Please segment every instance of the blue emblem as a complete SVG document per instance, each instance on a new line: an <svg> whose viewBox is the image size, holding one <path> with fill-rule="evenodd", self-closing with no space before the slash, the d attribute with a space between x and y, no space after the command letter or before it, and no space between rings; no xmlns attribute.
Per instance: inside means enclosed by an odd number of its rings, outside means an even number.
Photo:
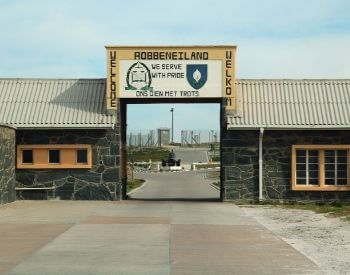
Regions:
<svg viewBox="0 0 350 275"><path fill-rule="evenodd" d="M208 69L207 68L207 64L188 64L186 67L186 77L188 82L193 88L197 90L203 87L205 84L207 80Z"/></svg>

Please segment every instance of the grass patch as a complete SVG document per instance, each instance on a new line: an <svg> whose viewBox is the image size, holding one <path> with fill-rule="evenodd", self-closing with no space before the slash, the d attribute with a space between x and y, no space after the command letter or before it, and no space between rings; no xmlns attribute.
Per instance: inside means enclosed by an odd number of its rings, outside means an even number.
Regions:
<svg viewBox="0 0 350 275"><path fill-rule="evenodd" d="M163 159L167 159L169 154L169 150L168 149L160 148L143 148L141 149L129 149L128 152L128 161L130 161L133 159L134 162L149 161L150 159L153 161L160 161Z"/></svg>
<svg viewBox="0 0 350 275"><path fill-rule="evenodd" d="M127 184L127 193L136 188L142 185L145 181L144 179L135 179L132 181L128 181Z"/></svg>
<svg viewBox="0 0 350 275"><path fill-rule="evenodd" d="M219 180L220 178L220 171L208 171L206 174L206 178L212 180Z"/></svg>
<svg viewBox="0 0 350 275"><path fill-rule="evenodd" d="M221 165L219 164L196 164L195 167L196 165L196 169L200 169L213 168L218 167Z"/></svg>
<svg viewBox="0 0 350 275"><path fill-rule="evenodd" d="M212 159L212 161L220 161L220 156L213 156Z"/></svg>
<svg viewBox="0 0 350 275"><path fill-rule="evenodd" d="M216 181L212 183L214 185L218 187L220 187L220 181Z"/></svg>

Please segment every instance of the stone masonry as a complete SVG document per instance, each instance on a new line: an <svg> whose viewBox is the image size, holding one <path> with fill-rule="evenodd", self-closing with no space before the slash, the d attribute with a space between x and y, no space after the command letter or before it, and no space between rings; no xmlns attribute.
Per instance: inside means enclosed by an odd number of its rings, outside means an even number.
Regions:
<svg viewBox="0 0 350 275"><path fill-rule="evenodd" d="M272 200L296 200L300 201L304 200L329 201L333 200L346 201L350 201L350 192L346 191L340 191L327 192L319 191L291 191L290 183L291 173L291 145L296 144L350 144L350 131L317 131L319 130L301 131L296 130L290 131L279 131L265 130L263 141L263 194L265 199ZM258 162L259 154L259 131L253 131L232 130L224 131L222 138L222 165L224 180L224 200L254 200L258 198L259 172L259 166Z"/></svg>
<svg viewBox="0 0 350 275"><path fill-rule="evenodd" d="M16 136L17 144L92 144L92 161L93 165L92 169L70 169L34 170L17 169L16 174L16 187L56 187L55 191L48 192L36 190L27 190L17 192L18 199L35 199L58 198L64 200L116 200L120 199L121 193L121 187L119 183L119 128L106 130L95 130L91 129L87 130L71 130L67 129L61 130L18 130Z"/></svg>
<svg viewBox="0 0 350 275"><path fill-rule="evenodd" d="M4 126L0 126L0 204L8 203L14 201L16 196L15 193L15 130L11 128Z"/></svg>

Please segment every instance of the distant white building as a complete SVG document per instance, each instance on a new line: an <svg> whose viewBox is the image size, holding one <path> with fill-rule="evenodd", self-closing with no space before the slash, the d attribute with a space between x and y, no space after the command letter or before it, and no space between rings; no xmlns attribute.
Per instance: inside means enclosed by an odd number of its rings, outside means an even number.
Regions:
<svg viewBox="0 0 350 275"><path fill-rule="evenodd" d="M157 142L158 146L167 145L171 144L170 143L170 128L162 127L157 129Z"/></svg>

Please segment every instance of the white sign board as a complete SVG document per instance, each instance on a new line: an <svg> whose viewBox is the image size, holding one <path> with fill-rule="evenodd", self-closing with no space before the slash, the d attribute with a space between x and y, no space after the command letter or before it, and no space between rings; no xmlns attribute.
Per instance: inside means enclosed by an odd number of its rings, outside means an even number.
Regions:
<svg viewBox="0 0 350 275"><path fill-rule="evenodd" d="M122 98L129 99L150 99L150 101L156 99L179 98L183 99L187 98L193 102L193 98L223 98L226 113L232 113L235 109L235 60L236 46L219 46L106 46L107 67L106 88L106 106L107 110L117 110L118 103L118 99Z"/></svg>
<svg viewBox="0 0 350 275"><path fill-rule="evenodd" d="M221 97L222 93L222 60L192 60L188 61L166 60L120 60L119 67L119 89L121 98L177 98L200 97Z"/></svg>

